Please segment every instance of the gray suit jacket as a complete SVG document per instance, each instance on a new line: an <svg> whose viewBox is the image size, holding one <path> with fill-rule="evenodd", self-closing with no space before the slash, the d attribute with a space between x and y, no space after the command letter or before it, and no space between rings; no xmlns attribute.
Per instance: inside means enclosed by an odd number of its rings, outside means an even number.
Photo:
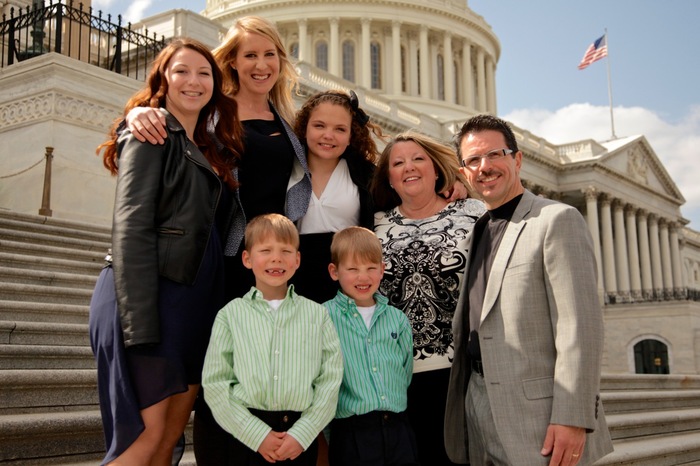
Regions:
<svg viewBox="0 0 700 466"><path fill-rule="evenodd" d="M526 190L507 227L494 260L485 293L479 335L487 391L496 427L511 464L528 466L547 463L540 454L548 424L556 424L583 427L589 432L580 465L589 464L613 450L599 395L599 388L603 342L603 317L597 294L597 272L592 242L585 220L574 207L536 196ZM470 362L466 354L469 318L465 311L467 300L465 279L453 322L455 357L451 371L445 422L445 446L450 458L457 463L466 463L468 459L464 403L467 384L471 373Z"/></svg>

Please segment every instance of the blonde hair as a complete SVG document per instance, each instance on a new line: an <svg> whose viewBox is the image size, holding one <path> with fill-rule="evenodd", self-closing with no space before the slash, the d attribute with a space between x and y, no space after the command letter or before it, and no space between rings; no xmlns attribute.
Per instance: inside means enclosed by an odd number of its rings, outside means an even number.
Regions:
<svg viewBox="0 0 700 466"><path fill-rule="evenodd" d="M351 226L335 233L331 245L331 262L337 266L344 260L350 258L354 258L371 263L382 263L383 259L383 253L381 243L379 239L374 232L366 228L358 226Z"/></svg>
<svg viewBox="0 0 700 466"><path fill-rule="evenodd" d="M213 54L224 76L224 91L233 97L240 91L240 83L237 71L233 69L231 65L235 59L242 41L246 34L258 34L270 40L276 47L280 63L280 70L279 75L269 94L269 99L283 118L290 123L294 121L295 107L292 95L298 84L298 75L288 56L276 26L271 22L261 17L255 16L245 16L236 20L227 33L222 44L213 50Z"/></svg>
<svg viewBox="0 0 700 466"><path fill-rule="evenodd" d="M284 216L279 214L272 213L257 216L250 221L246 227L245 232L245 250L250 251L255 244L260 242L271 236L280 242L287 243L298 249L299 245L299 235L296 227L291 220Z"/></svg>
<svg viewBox="0 0 700 466"><path fill-rule="evenodd" d="M380 211L385 211L401 205L402 201L398 194L389 185L389 165L392 149L397 143L406 142L413 142L422 148L432 161L437 177L435 185L435 192L440 193L451 189L457 180L466 185L466 180L459 170L459 162L455 151L449 146L427 136L413 131L408 131L399 134L386 146L380 155L375 173L370 186L370 192L374 200L376 209Z"/></svg>

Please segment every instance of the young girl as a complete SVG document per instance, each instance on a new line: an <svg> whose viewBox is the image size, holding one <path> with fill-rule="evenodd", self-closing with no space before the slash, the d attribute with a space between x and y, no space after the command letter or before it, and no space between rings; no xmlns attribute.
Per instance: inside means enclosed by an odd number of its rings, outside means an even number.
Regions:
<svg viewBox="0 0 700 466"><path fill-rule="evenodd" d="M235 196L241 207L231 219L232 226L225 246L226 300L243 296L254 284L254 275L242 265L243 234L247 221L261 214L280 213L295 221L303 216L309 204L311 185L304 149L289 124L294 116L292 93L298 77L289 59L278 31L270 21L256 16L244 16L236 20L229 30L222 44L212 52L223 73L225 93L238 103L238 116L243 126L244 152L234 175L239 183ZM221 466L229 463L231 436L216 424L207 406L200 397L197 403L194 424L194 448L198 466ZM126 118L128 126L140 140L163 144L162 114L152 109L135 109ZM218 119L217 128L224 122L222 117Z"/></svg>
<svg viewBox="0 0 700 466"><path fill-rule="evenodd" d="M98 155L102 150L105 167L118 176L112 233L113 262L100 274L91 303L89 323L91 342L97 363L99 396L107 448L103 464L136 465L170 465L174 447L183 432L199 388L204 357L216 312L224 305L223 244L236 205L231 202L231 190L237 185L232 175L241 150L241 129L235 101L223 94L221 73L212 55L204 45L191 39L174 39L156 58L144 89L135 94L126 105L125 113L138 106L164 108L167 142L160 146L141 143L128 131L117 134L117 123L112 127L110 139L97 148ZM216 115L219 119L214 138L207 131L208 123Z"/></svg>
<svg viewBox="0 0 700 466"><path fill-rule="evenodd" d="M306 148L307 163L312 174L312 196L306 214L297 224L300 234L301 265L293 280L297 293L321 303L333 298L337 291L337 283L332 280L327 272L330 261L330 245L334 233L350 226L362 226L371 230L373 226L374 205L368 187L373 174L378 153L373 134L379 138L385 138L380 127L370 122L369 117L359 106L356 93L331 90L312 95L297 113L295 132Z"/></svg>

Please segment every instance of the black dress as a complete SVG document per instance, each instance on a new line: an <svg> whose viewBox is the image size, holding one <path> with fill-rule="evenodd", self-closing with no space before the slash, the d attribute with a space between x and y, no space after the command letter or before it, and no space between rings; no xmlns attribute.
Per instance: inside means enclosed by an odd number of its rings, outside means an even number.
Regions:
<svg viewBox="0 0 700 466"><path fill-rule="evenodd" d="M243 120L245 151L241 159L238 173L240 202L247 222L259 215L271 213L284 214L287 187L292 170L294 155L293 149L284 134L281 123L276 120ZM227 279L226 292L228 300L244 296L255 283L252 271L244 267L242 263L243 243L238 248L236 255L225 257Z"/></svg>

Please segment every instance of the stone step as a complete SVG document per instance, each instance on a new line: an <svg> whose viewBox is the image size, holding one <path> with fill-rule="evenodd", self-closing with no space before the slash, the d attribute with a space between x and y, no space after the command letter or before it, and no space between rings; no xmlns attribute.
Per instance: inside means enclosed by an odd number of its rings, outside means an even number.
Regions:
<svg viewBox="0 0 700 466"><path fill-rule="evenodd" d="M20 230L52 235L65 236L93 241L105 241L109 242L111 239L111 227L75 221L57 219L50 217L45 217L28 214L20 214L13 212L3 211L0 215L0 228L11 230Z"/></svg>
<svg viewBox="0 0 700 466"><path fill-rule="evenodd" d="M102 268L104 263L93 260L87 261L32 255L4 252L0 251L0 262L4 267L31 270L52 271L57 272L77 274L88 276L97 276Z"/></svg>
<svg viewBox="0 0 700 466"><path fill-rule="evenodd" d="M109 248L109 244L98 250L86 250L75 248L58 247L54 246L28 243L20 241L14 241L0 238L0 251L9 254L23 255L29 257L40 257L79 261L93 264L97 264L101 267L104 263L104 259Z"/></svg>
<svg viewBox="0 0 700 466"><path fill-rule="evenodd" d="M13 283L8 283L0 281L0 301L20 301L40 303L60 304L89 305L93 290L52 286L34 285L29 285Z"/></svg>
<svg viewBox="0 0 700 466"><path fill-rule="evenodd" d="M97 370L72 370L6 370L0 371L0 392L3 400L0 406L0 427L4 418L9 415L80 411L97 409L98 402L97 385Z"/></svg>
<svg viewBox="0 0 700 466"><path fill-rule="evenodd" d="M631 465L638 466L655 466L696 465L700 463L700 432L689 432L687 433L676 433L672 435L668 435L618 440L614 441L614 451L595 463L595 466Z"/></svg>
<svg viewBox="0 0 700 466"><path fill-rule="evenodd" d="M700 409L695 408L687 409L670 409L657 411L611 414L605 414L611 436L615 440L664 434L694 431L700 432Z"/></svg>
<svg viewBox="0 0 700 466"><path fill-rule="evenodd" d="M16 301L0 300L0 321L28 321L32 322L77 323L87 324L89 313L89 305L44 303L27 301Z"/></svg>
<svg viewBox="0 0 700 466"><path fill-rule="evenodd" d="M62 413L30 414L0 416L0 463L4 465L24 465L39 466L48 465L81 466L96 466L104 456L105 449L100 414L99 410ZM186 450L179 466L196 466L192 449L192 416L185 430Z"/></svg>
<svg viewBox="0 0 700 466"><path fill-rule="evenodd" d="M35 285L51 287L60 287L93 290L99 273L99 269L93 274L80 274L51 271L37 270L0 266L0 281L6 283L10 283L30 285Z"/></svg>
<svg viewBox="0 0 700 466"><path fill-rule="evenodd" d="M609 392L602 392L601 395L606 414L611 414L640 411L661 410L679 408L700 408L700 390L691 389L689 390L667 390L645 391L641 390L627 391L618 390Z"/></svg>
<svg viewBox="0 0 700 466"><path fill-rule="evenodd" d="M90 344L87 324L72 324L18 321L19 322L5 321L0 321L0 344L15 345L44 345L67 346L80 346L89 347Z"/></svg>
<svg viewBox="0 0 700 466"><path fill-rule="evenodd" d="M84 346L59 346L37 345L16 345L0 344L0 370L20 370L29 369L33 370L48 369L95 369L95 361L91 348Z"/></svg>
<svg viewBox="0 0 700 466"><path fill-rule="evenodd" d="M626 391L639 390L673 390L700 389L700 375L676 374L666 375L644 374L603 374L601 377L601 391L607 391L622 390Z"/></svg>
<svg viewBox="0 0 700 466"><path fill-rule="evenodd" d="M5 415L0 416L0 463L32 465L47 464L55 464L58 459L78 455L90 454L99 460L104 454L104 439L99 409L94 409L89 411L59 412L46 412L42 413ZM44 462L50 459L50 463Z"/></svg>
<svg viewBox="0 0 700 466"><path fill-rule="evenodd" d="M52 234L38 233L0 227L0 240L5 241L5 240L19 242L41 245L59 247L69 249L81 249L85 251L90 251L105 252L108 248L111 241L97 241L86 239Z"/></svg>
<svg viewBox="0 0 700 466"><path fill-rule="evenodd" d="M78 220L70 220L53 217L48 217L41 215L30 214L8 210L0 209L0 225L4 222L12 222L12 221L25 223L29 229L33 225L44 225L49 227L64 228L71 232L75 231L86 232L91 232L101 234L109 234L111 229L109 225L104 225L93 223L82 222Z"/></svg>

